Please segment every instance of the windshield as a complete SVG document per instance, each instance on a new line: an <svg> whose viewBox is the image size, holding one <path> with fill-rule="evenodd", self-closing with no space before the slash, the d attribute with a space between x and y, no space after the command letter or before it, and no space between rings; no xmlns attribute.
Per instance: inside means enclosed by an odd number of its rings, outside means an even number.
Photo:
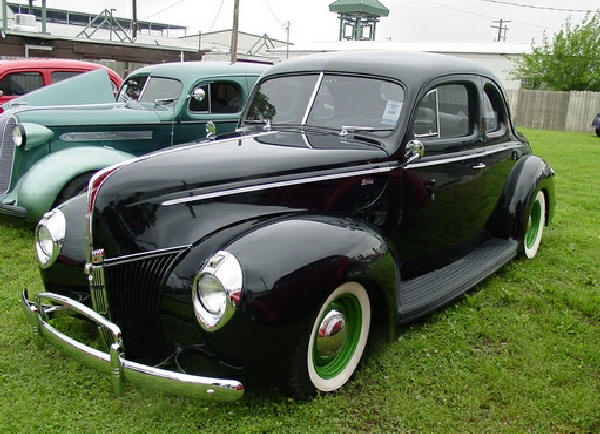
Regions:
<svg viewBox="0 0 600 434"><path fill-rule="evenodd" d="M269 79L260 84L251 102L243 124L265 123L268 119L272 125L303 125L341 130L342 128L360 130L392 131L399 117L404 99L404 90L399 84L381 79L335 74L324 74L319 83L319 75L309 75L278 77ZM308 107L314 93L314 102ZM308 117L304 119L308 109Z"/></svg>
<svg viewBox="0 0 600 434"><path fill-rule="evenodd" d="M121 88L117 97L117 101L126 102L136 101L153 103L157 100L171 99L176 100L181 95L182 85L178 80L167 78L142 76L140 77L131 77L126 80Z"/></svg>

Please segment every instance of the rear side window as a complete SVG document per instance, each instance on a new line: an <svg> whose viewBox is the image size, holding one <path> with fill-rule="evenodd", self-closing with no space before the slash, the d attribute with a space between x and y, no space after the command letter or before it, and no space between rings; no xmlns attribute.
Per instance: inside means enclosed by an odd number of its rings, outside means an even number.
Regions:
<svg viewBox="0 0 600 434"><path fill-rule="evenodd" d="M506 114L504 103L501 95L498 89L492 83L488 83L484 86L483 99L483 114L486 134L494 133L501 134L505 131L506 119L505 112Z"/></svg>
<svg viewBox="0 0 600 434"><path fill-rule="evenodd" d="M37 89L43 86L43 79L40 72L30 71L24 72L16 72L7 74L0 82L0 89L2 92L3 96L20 96Z"/></svg>
<svg viewBox="0 0 600 434"><path fill-rule="evenodd" d="M51 82L54 83L76 76L81 74L83 72L77 71L53 71L51 74Z"/></svg>

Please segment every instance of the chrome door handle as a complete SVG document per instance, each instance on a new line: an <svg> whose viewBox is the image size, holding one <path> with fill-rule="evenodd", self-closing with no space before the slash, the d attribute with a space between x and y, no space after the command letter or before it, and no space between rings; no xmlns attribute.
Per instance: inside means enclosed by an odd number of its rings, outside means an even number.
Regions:
<svg viewBox="0 0 600 434"><path fill-rule="evenodd" d="M479 163L474 165L473 164L472 168L478 170L485 168L487 166L483 163Z"/></svg>

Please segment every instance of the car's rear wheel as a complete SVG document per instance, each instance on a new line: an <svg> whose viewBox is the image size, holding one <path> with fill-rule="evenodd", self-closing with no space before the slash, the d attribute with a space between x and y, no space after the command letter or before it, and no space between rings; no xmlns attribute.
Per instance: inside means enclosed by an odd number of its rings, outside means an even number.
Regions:
<svg viewBox="0 0 600 434"><path fill-rule="evenodd" d="M600 128L596 128L595 131L597 136L600 137Z"/></svg>
<svg viewBox="0 0 600 434"><path fill-rule="evenodd" d="M69 181L63 188L57 197L53 205L55 207L61 204L67 200L87 190L87 188L89 181L95 172L91 171L89 172L85 172L77 176Z"/></svg>
<svg viewBox="0 0 600 434"><path fill-rule="evenodd" d="M529 208L526 227L525 228L521 243L521 249L524 256L530 259L536 256L542 237L545 221L545 197L543 191L538 191L535 196Z"/></svg>
<svg viewBox="0 0 600 434"><path fill-rule="evenodd" d="M368 338L371 316L369 297L364 287L355 282L348 282L335 289L323 303L293 355L288 383L293 394L302 400L314 395L315 391L334 391L343 386L354 372L361 358Z"/></svg>

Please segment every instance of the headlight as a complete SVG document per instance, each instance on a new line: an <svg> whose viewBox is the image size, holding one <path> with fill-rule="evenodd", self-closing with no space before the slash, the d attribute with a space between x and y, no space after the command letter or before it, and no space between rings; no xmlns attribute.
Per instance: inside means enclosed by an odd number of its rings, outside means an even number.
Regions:
<svg viewBox="0 0 600 434"><path fill-rule="evenodd" d="M58 209L53 209L52 211L45 213L43 217L38 224L36 230L35 241L37 257L40 267L47 268L55 262L62 248L64 242L66 227L66 221L63 213Z"/></svg>
<svg viewBox="0 0 600 434"><path fill-rule="evenodd" d="M242 270L238 261L231 253L220 251L211 257L195 278L193 286L193 305L195 314L201 326L208 331L213 331L222 327L231 317L240 301L242 284Z"/></svg>
<svg viewBox="0 0 600 434"><path fill-rule="evenodd" d="M13 128L12 132L12 136L14 144L18 147L23 145L25 136L23 127L19 124Z"/></svg>

